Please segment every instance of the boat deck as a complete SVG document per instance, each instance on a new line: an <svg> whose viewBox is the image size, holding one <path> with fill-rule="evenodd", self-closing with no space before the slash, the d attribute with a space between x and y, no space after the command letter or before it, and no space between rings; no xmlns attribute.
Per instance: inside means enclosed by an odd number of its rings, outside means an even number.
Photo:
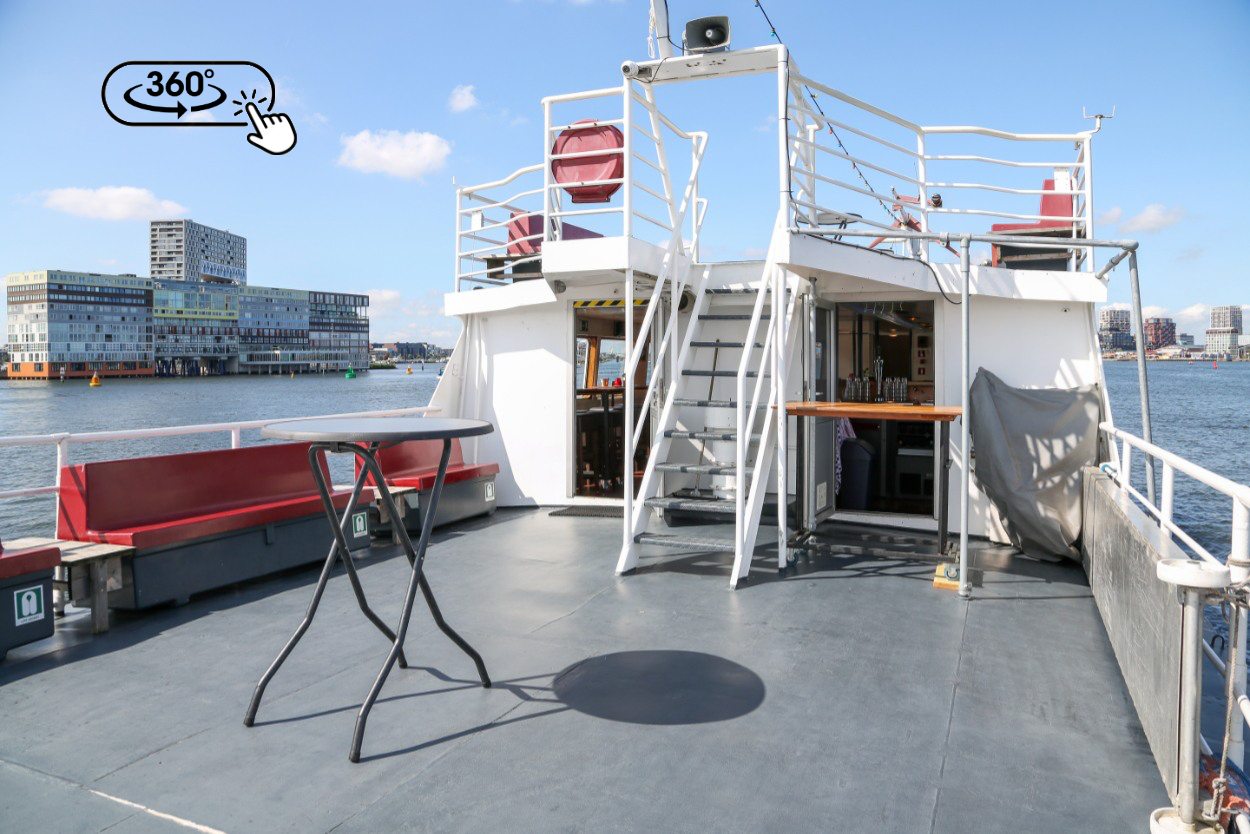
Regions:
<svg viewBox="0 0 1250 834"><path fill-rule="evenodd" d="M91 639L86 622L70 622L54 640L13 650L0 668L0 826L11 831L354 831L421 830L888 831L1135 831L1167 798L1079 567L1034 562L984 544L977 549L974 601L932 588L933 561L907 557L932 545L932 538L845 527L829 538L848 555L814 555L783 580L763 547L748 586L727 590L728 556L655 551L632 577L611 575L620 540L620 519L549 516L549 510L507 511L440 531L431 546L427 572L447 619L480 650L497 685L488 691L476 685L471 662L437 631L419 604L406 647L413 668L394 670L371 717L360 765L346 761L355 713L386 652L386 642L360 614L346 580L331 581L315 623L269 688L254 729L241 725L251 688L304 613L317 573L312 568L197 599L184 606L119 619L109 633ZM376 548L360 572L374 608L391 620L397 613L408 566L391 548Z"/></svg>

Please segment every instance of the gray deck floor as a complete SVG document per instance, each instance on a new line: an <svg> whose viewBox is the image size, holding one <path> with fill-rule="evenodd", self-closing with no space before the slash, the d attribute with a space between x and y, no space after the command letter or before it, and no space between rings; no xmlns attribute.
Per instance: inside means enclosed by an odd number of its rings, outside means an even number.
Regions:
<svg viewBox="0 0 1250 834"><path fill-rule="evenodd" d="M0 668L0 829L7 831L186 831L189 824L230 832L529 831L1142 831L1150 810L1168 803L1080 569L1012 558L988 546L977 555L982 578L972 603L931 587L933 564L872 549L916 550L929 542L850 529L837 536L853 555L814 557L780 581L763 550L749 586L728 590L727 557L656 552L633 577L612 576L621 522L612 519L553 517L541 511L509 511L440 532L430 550L427 572L446 616L483 654L497 687L475 686L472 664L419 612L406 645L412 669L394 671L370 720L361 764L346 761L356 711L386 651L385 641L361 616L343 576L331 582L316 623L272 684L253 729L241 723L253 684L301 618L317 574L309 569L118 622L104 637L75 640L72 626L53 642L14 650ZM407 563L385 550L371 558L361 575L375 607L393 622L406 579Z"/></svg>

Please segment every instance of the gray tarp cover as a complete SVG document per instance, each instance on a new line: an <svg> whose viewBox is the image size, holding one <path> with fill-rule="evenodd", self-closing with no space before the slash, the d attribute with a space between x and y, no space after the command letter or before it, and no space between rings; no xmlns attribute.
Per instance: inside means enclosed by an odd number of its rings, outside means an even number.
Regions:
<svg viewBox="0 0 1250 834"><path fill-rule="evenodd" d="M1001 515L1011 542L1025 553L1080 558L1076 548L1081 526L1081 467L1096 464L1101 406L1097 385L1068 389L1022 389L1009 386L992 373L980 367L970 391L970 428L975 454L975 477Z"/></svg>

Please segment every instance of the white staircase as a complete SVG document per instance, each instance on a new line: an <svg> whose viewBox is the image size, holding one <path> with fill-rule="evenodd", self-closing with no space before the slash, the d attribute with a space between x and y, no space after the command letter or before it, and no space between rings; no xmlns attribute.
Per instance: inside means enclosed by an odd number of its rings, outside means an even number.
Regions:
<svg viewBox="0 0 1250 834"><path fill-rule="evenodd" d="M697 265L689 270L699 276L681 344L670 370L667 389L637 496L627 496L624 538L616 572L626 573L635 569L642 544L735 554L730 584L735 587L748 576L767 491L766 475L776 470L781 504L786 500L784 422L776 419L778 403L784 407L785 391L776 381L786 379L787 362L799 330L796 312L799 294L785 282L784 271L766 259L757 281L708 289L714 267ZM659 511L668 519L693 521L665 533L649 531L651 517ZM785 527L779 526L779 566L785 566ZM627 443L626 460L631 460L634 446ZM726 538L725 525L732 521L733 532ZM775 453L778 466L769 466Z"/></svg>

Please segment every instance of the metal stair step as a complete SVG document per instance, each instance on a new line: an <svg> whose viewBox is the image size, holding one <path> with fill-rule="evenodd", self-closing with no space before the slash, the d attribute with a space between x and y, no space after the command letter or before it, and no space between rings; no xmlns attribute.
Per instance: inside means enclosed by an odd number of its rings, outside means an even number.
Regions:
<svg viewBox="0 0 1250 834"><path fill-rule="evenodd" d="M748 321L752 318L752 314L731 314L703 313L698 316L700 321Z"/></svg>
<svg viewBox="0 0 1250 834"><path fill-rule="evenodd" d="M634 538L636 543L678 548L700 548L706 550L721 552L732 552L734 548L733 540L696 536L649 533L641 533Z"/></svg>
<svg viewBox="0 0 1250 834"><path fill-rule="evenodd" d="M752 295L756 294L761 290L758 288L715 288L706 290L706 293L718 295Z"/></svg>
<svg viewBox="0 0 1250 834"><path fill-rule="evenodd" d="M692 512L701 512L733 515L735 511L735 504L734 500L718 499L697 499L674 497L655 497L644 500L645 506L652 508Z"/></svg>
<svg viewBox="0 0 1250 834"><path fill-rule="evenodd" d="M674 405L688 407L721 408L736 408L737 404L736 400L726 400L683 398L674 398Z"/></svg>
<svg viewBox="0 0 1250 834"><path fill-rule="evenodd" d="M691 347L700 348L717 348L740 349L745 347L745 342L737 341L691 340ZM755 342L754 348L763 348L763 343Z"/></svg>
<svg viewBox="0 0 1250 834"><path fill-rule="evenodd" d="M672 472L692 474L729 475L735 474L735 466L728 464L698 464L676 463L657 463L656 470L664 472ZM750 475L754 467L746 466L745 475Z"/></svg>
<svg viewBox="0 0 1250 834"><path fill-rule="evenodd" d="M737 435L736 429L728 428L724 429L686 430L666 430L663 436L671 438L684 438L704 440L734 440Z"/></svg>
<svg viewBox="0 0 1250 834"><path fill-rule="evenodd" d="M737 378L737 370L695 370L687 369L682 371L682 376L697 377ZM745 375L749 378L753 378L758 375L758 371L747 371ZM767 370L764 376L768 376Z"/></svg>

